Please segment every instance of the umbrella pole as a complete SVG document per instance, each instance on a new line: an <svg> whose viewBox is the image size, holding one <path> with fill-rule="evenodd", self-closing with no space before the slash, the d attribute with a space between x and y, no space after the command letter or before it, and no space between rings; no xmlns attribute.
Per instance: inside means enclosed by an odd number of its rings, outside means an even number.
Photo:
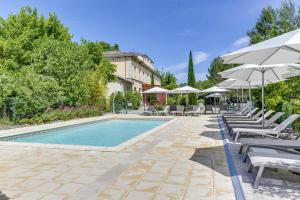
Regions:
<svg viewBox="0 0 300 200"><path fill-rule="evenodd" d="M243 93L243 87L242 89L242 101L241 99L242 107L243 107L244 94Z"/></svg>
<svg viewBox="0 0 300 200"><path fill-rule="evenodd" d="M248 109L250 113L250 119L252 119L252 113L251 115L252 105L251 92L251 85L249 80L248 84L249 82L249 102L250 106L249 104L249 109Z"/></svg>
<svg viewBox="0 0 300 200"><path fill-rule="evenodd" d="M265 71L262 71L262 128L264 128L264 75Z"/></svg>

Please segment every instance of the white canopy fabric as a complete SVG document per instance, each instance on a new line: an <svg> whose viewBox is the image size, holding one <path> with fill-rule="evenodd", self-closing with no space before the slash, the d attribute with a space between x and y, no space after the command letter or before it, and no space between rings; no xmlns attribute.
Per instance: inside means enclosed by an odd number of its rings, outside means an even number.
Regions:
<svg viewBox="0 0 300 200"><path fill-rule="evenodd" d="M213 87L203 90L202 89L202 93L213 93L220 92L218 93L222 92L226 92L230 91L225 88L216 86L213 86Z"/></svg>
<svg viewBox="0 0 300 200"><path fill-rule="evenodd" d="M261 84L261 82L257 81L247 81L239 80L231 78L229 78L217 84L217 86L229 89L244 89L255 88L259 87Z"/></svg>
<svg viewBox="0 0 300 200"><path fill-rule="evenodd" d="M224 94L220 93L215 93L205 96L207 98L213 97L217 97L224 96Z"/></svg>
<svg viewBox="0 0 300 200"><path fill-rule="evenodd" d="M299 62L300 50L300 29L289 32L262 42L249 46L222 56L221 57L223 58L225 63L229 63L244 64L244 63L261 65L275 64L294 63Z"/></svg>
<svg viewBox="0 0 300 200"><path fill-rule="evenodd" d="M265 83L269 84L270 83L275 83L279 81L283 81L290 77L300 75L300 65L298 64L286 64L262 65L248 64L244 64L219 73L218 74L225 78L233 78L239 80L255 82L261 82L262 80L262 72L264 75Z"/></svg>
<svg viewBox="0 0 300 200"><path fill-rule="evenodd" d="M300 75L300 65L296 64L288 64L266 65L259 65L249 64L245 64L219 73L222 77L227 78L232 78L240 80L249 81L261 81L262 91L262 110L264 110L264 87L265 83L273 83L286 80L287 78ZM262 127L264 124L264 111L262 115L263 118L262 123Z"/></svg>
<svg viewBox="0 0 300 200"><path fill-rule="evenodd" d="M183 86L185 87L180 87L170 91L170 93L179 94L195 93L197 93L201 92L201 91L197 89L190 86Z"/></svg>
<svg viewBox="0 0 300 200"><path fill-rule="evenodd" d="M154 87L152 88L147 90L141 93L149 93L147 94L153 93L151 94L158 93L169 93L169 90L162 88L158 87Z"/></svg>

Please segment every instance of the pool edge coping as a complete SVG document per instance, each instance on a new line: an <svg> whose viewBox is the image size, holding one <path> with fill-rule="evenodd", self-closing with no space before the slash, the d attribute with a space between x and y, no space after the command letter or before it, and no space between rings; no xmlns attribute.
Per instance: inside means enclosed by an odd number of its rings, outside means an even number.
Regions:
<svg viewBox="0 0 300 200"><path fill-rule="evenodd" d="M217 117L217 121L220 131L221 136L222 138L224 150L225 153L228 166L232 183L233 188L234 190L235 198L238 200L244 200L246 199L243 188L241 184L240 180L238 176L237 170L234 162L232 153L228 145L229 145L228 140L225 135L224 130L224 125L225 124L221 123L221 117L219 114Z"/></svg>
<svg viewBox="0 0 300 200"><path fill-rule="evenodd" d="M119 152L124 150L147 137L151 135L174 122L177 118L170 116L157 116L153 117L137 116L138 115L132 116L128 116L126 117L123 115L118 116L114 115L109 115L111 116L106 116L87 118L80 119L54 123L32 126L10 129L0 131L0 137L6 137L23 134L49 130L58 128L62 128L77 125L105 120L114 119L129 119L127 120L134 119L170 119L166 122L145 132L126 141L116 146L112 147L101 147L93 146L77 145L55 144L33 143L18 142L8 141L0 141L0 146L12 146L32 148L47 148L52 149L75 150L90 151L113 152ZM34 130L25 130L30 127ZM12 131L17 130L17 133Z"/></svg>

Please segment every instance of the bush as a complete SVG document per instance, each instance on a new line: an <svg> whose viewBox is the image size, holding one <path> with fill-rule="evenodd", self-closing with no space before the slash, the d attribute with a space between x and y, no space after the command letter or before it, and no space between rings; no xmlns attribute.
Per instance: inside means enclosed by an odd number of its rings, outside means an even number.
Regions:
<svg viewBox="0 0 300 200"><path fill-rule="evenodd" d="M131 91L127 91L129 92L125 92L125 102L127 99L127 102L131 102L132 103L132 107L133 109L137 109L141 106L140 105L142 98L141 94L139 92Z"/></svg>
<svg viewBox="0 0 300 200"><path fill-rule="evenodd" d="M99 107L81 106L82 107L67 107L59 109L53 110L49 110L43 114L37 115L31 118L26 118L15 121L15 123L22 124L37 124L60 120L68 120L76 118L92 117L101 115L101 113L99 109Z"/></svg>
<svg viewBox="0 0 300 200"><path fill-rule="evenodd" d="M113 108L113 99L115 95L115 102L114 100L115 108L115 112L119 112L121 110L125 107L125 98L122 92L119 92L111 94L110 99L110 106L112 110Z"/></svg>

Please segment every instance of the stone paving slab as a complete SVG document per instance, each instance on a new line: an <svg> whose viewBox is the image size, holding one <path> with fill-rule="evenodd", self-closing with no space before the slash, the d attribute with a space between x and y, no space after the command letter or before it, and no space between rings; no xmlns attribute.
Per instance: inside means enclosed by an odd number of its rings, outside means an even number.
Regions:
<svg viewBox="0 0 300 200"><path fill-rule="evenodd" d="M39 147L5 146L0 145L0 190L11 199L85 199L144 199L199 199L234 199L234 193L218 126L216 126L216 116L203 115L199 117L178 117L176 121L148 136L131 146L119 152L101 152L65 149L55 149Z"/></svg>

